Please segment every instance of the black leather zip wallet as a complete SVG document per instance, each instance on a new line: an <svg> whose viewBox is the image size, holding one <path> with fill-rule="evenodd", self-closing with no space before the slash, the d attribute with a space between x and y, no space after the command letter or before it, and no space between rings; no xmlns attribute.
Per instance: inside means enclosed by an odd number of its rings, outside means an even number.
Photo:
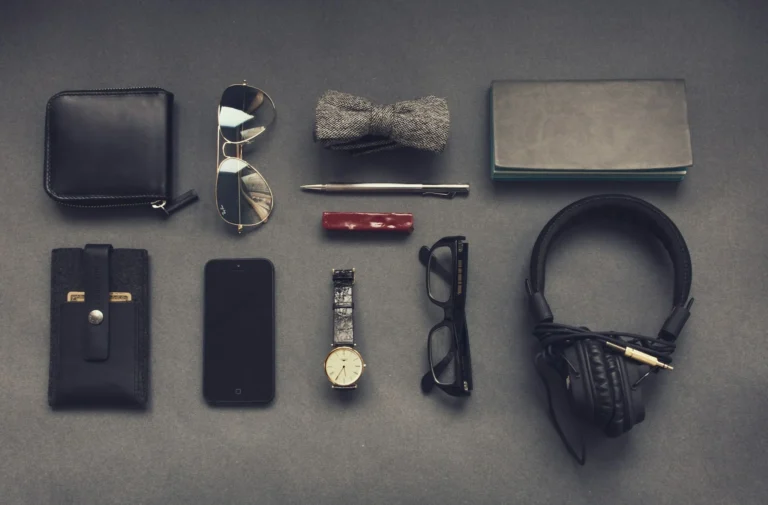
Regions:
<svg viewBox="0 0 768 505"><path fill-rule="evenodd" d="M66 206L97 208L113 207L152 206L169 214L198 199L194 190L175 198L172 194L172 170L173 94L160 88L127 88L84 91L66 91L56 94L48 101L46 114L44 186L49 196L57 202Z"/></svg>
<svg viewBox="0 0 768 505"><path fill-rule="evenodd" d="M111 245L91 245L82 249L74 248L56 249L52 251L51 329L48 404L54 408L81 407L144 408L148 399L149 379L149 329L148 254L146 250L132 249L113 249Z"/></svg>

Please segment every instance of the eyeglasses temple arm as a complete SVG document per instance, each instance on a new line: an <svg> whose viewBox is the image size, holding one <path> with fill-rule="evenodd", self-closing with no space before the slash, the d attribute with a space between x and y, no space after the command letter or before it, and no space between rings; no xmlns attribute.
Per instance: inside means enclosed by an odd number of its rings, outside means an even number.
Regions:
<svg viewBox="0 0 768 505"><path fill-rule="evenodd" d="M470 390L473 389L472 372L471 355L469 343L468 329L466 319L463 321L463 337L459 343L464 359L459 362L462 367L462 379L466 381Z"/></svg>

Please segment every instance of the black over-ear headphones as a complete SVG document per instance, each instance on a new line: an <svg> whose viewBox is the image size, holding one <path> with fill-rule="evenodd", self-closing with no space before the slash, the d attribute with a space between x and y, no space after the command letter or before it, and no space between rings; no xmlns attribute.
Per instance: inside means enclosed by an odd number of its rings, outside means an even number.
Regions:
<svg viewBox="0 0 768 505"><path fill-rule="evenodd" d="M532 252L529 278L526 282L531 312L535 321L534 335L543 347L536 360L537 366L544 361L563 377L573 411L579 416L593 423L611 437L619 436L644 419L645 411L639 385L651 372L662 368L671 369L671 354L675 348L675 342L690 314L693 299L689 300L692 278L690 253L682 236L675 224L660 210L646 201L627 195L597 195L574 202L557 213L546 225L538 237ZM553 314L544 296L546 258L550 247L560 232L579 223L610 216L618 218L650 233L660 240L671 257L674 271L674 288L671 312L662 325L657 338L622 332L607 331L595 332L586 328L555 323ZM555 416L548 384L542 373L547 392L551 418L556 429L569 451L583 465L585 453L582 440L581 455L577 454L561 429Z"/></svg>

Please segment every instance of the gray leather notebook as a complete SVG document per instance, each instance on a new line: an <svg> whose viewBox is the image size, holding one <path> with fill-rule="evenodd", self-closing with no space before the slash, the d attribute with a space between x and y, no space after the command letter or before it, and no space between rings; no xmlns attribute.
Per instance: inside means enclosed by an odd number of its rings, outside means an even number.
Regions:
<svg viewBox="0 0 768 505"><path fill-rule="evenodd" d="M692 163L692 157L684 80L637 80L628 81L493 81L491 89L491 122L492 178L496 180L543 179L581 179L682 180Z"/></svg>

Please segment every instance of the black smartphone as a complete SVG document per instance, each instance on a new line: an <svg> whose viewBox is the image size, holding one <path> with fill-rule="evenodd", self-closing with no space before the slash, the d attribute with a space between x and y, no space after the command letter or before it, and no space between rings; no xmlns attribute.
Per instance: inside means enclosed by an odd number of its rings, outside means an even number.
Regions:
<svg viewBox="0 0 768 505"><path fill-rule="evenodd" d="M205 267L204 292L204 316L203 393L206 402L215 405L229 405L267 403L273 400L275 392L275 290L274 265L267 259L216 259L208 261Z"/></svg>

